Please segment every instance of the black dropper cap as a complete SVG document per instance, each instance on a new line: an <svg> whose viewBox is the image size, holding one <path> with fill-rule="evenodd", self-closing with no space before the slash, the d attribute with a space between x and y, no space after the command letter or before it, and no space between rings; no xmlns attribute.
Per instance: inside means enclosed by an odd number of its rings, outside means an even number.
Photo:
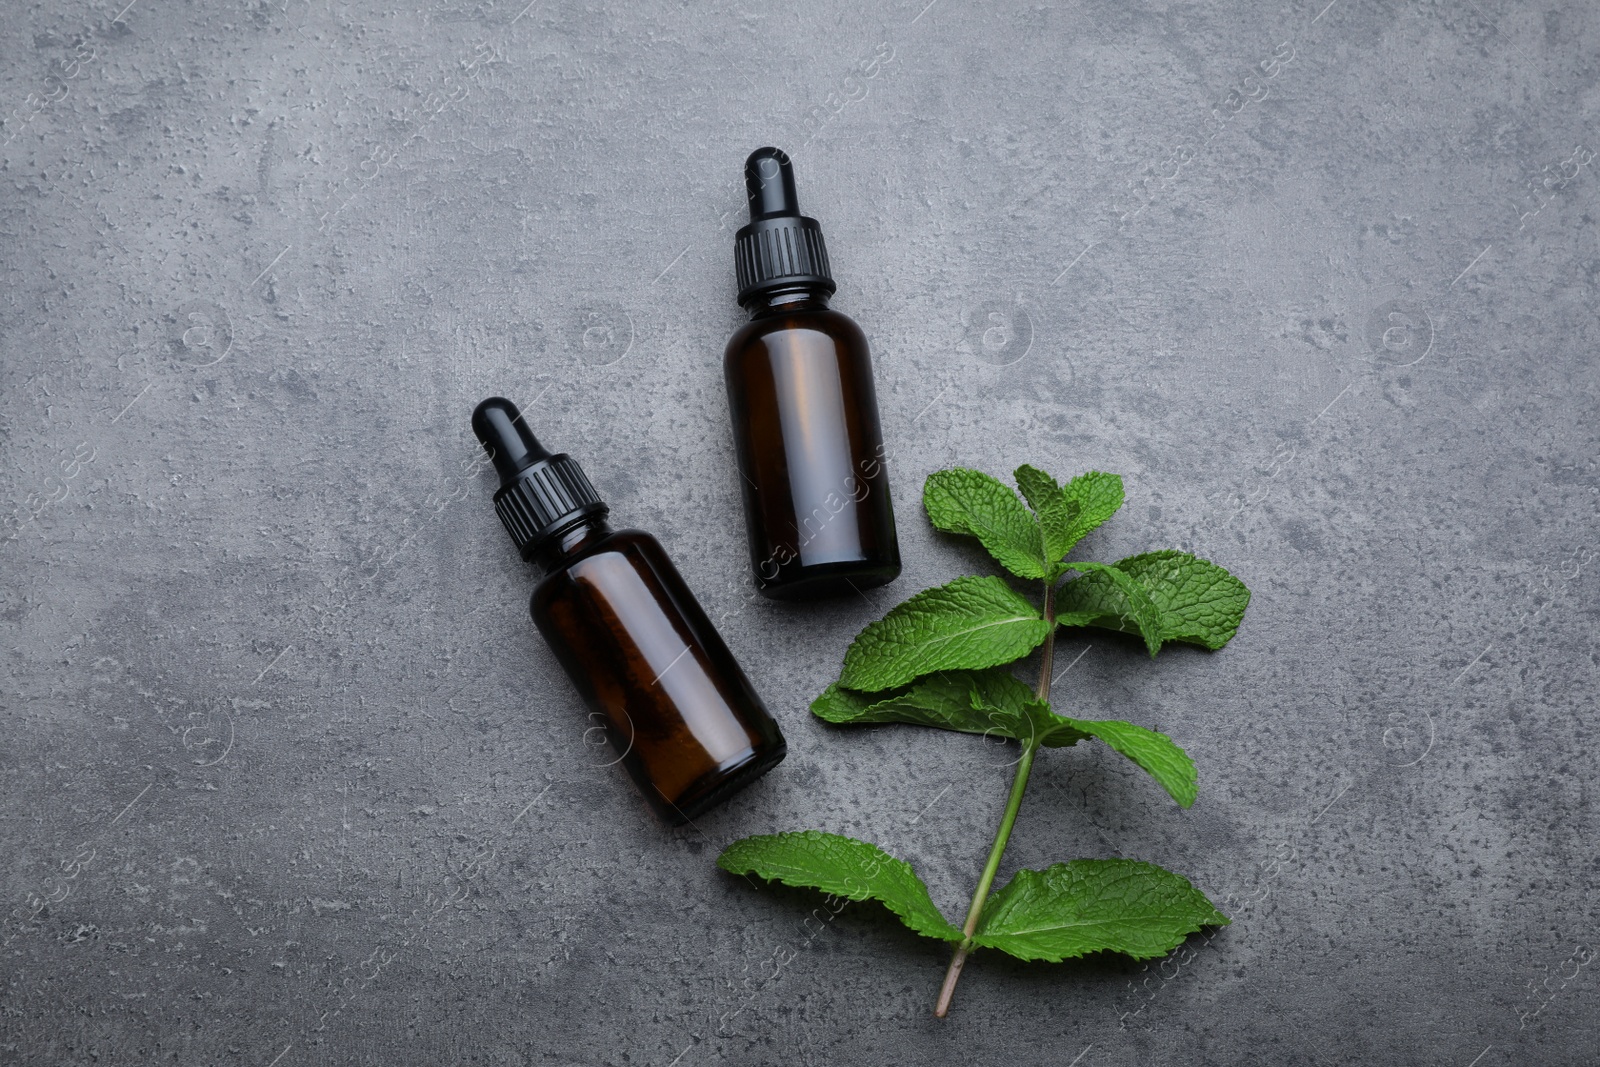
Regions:
<svg viewBox="0 0 1600 1067"><path fill-rule="evenodd" d="M493 462L502 484L493 498L497 513L524 560L530 560L540 544L547 538L583 518L604 516L608 510L576 461L566 454L551 455L536 439L516 405L503 397L492 397L482 401L472 413L472 428Z"/></svg>
<svg viewBox="0 0 1600 1067"><path fill-rule="evenodd" d="M765 146L750 154L744 168L749 202L750 222L736 233L735 256L740 305L777 290L809 287L823 289L830 295L836 291L819 222L812 218L800 215L791 160L781 149Z"/></svg>

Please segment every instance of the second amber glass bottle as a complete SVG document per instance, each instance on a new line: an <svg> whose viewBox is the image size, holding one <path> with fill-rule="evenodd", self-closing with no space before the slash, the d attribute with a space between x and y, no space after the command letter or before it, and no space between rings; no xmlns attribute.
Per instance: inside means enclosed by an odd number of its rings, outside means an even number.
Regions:
<svg viewBox="0 0 1600 1067"><path fill-rule="evenodd" d="M493 460L503 485L495 497L496 509L523 558L545 572L529 604L534 622L606 733L620 759L657 811L672 824L684 823L766 772L782 760L787 749L778 727L715 628L656 539L638 530L613 531L605 520L608 510L576 463L566 454L552 455L541 446L512 402L496 397L483 401L472 415L473 429Z"/></svg>
<svg viewBox="0 0 1600 1067"><path fill-rule="evenodd" d="M768 597L787 599L836 594L884 584L899 575L900 562L870 355L866 339L856 322L827 306L835 288L819 223L799 213L791 161L780 149L767 147L750 154L745 169L751 221L736 234L735 252L740 302L754 317L727 344L724 365L756 587Z"/></svg>

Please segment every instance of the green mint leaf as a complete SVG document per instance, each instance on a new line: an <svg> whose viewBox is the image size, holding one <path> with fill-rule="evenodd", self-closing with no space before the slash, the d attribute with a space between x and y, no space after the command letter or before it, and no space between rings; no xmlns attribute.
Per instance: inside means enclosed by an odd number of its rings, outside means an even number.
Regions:
<svg viewBox="0 0 1600 1067"><path fill-rule="evenodd" d="M1193 761L1181 747L1165 735L1128 722L1115 720L1095 721L1056 716L1068 729L1097 738L1144 769L1183 808L1191 807L1197 796L1197 772Z"/></svg>
<svg viewBox="0 0 1600 1067"><path fill-rule="evenodd" d="M1197 771L1187 752L1165 735L1128 722L1116 720L1084 720L1053 714L1048 703L1035 698L1033 691L1003 669L980 672L963 672L932 676L912 686L913 699L922 704L930 703L930 695L942 689L954 691L940 695L952 704L964 688L980 718L972 720L974 727L980 722L988 723L987 729L967 730L1026 741L1036 738L1043 747L1068 747L1088 737L1097 738L1144 769L1181 807L1189 808L1197 797ZM891 699L866 710L865 714L891 716L902 714ZM938 723L924 723L957 730L964 728ZM916 721L906 716L893 721Z"/></svg>
<svg viewBox="0 0 1600 1067"><path fill-rule="evenodd" d="M1091 471L1073 478L1063 487L1062 496L1078 505L1078 514L1067 532L1068 549L1114 515L1123 505L1125 498L1123 481L1119 475L1096 471Z"/></svg>
<svg viewBox="0 0 1600 1067"><path fill-rule="evenodd" d="M998 949L1025 960L1060 961L1103 950L1120 952L1140 960L1164 955L1204 925L1227 925L1230 920L1185 878L1157 866L1133 860L1079 860L1052 866L1043 871L1019 870L1010 883L992 896L982 914L974 940L976 945Z"/></svg>
<svg viewBox="0 0 1600 1067"><path fill-rule="evenodd" d="M1137 555L1117 562L1116 569L1134 580L1146 593L1158 612L1158 635L1160 642L1182 641L1214 650L1224 647L1237 631L1250 600L1249 588L1222 567L1180 551L1168 550ZM1057 593L1058 621L1064 625L1091 625L1130 632L1145 633L1147 645L1150 639L1125 593L1126 585L1102 571L1068 582Z"/></svg>
<svg viewBox="0 0 1600 1067"><path fill-rule="evenodd" d="M1151 658L1156 655L1162 644L1163 616L1158 606L1144 586L1131 575L1117 566L1075 560L1066 567L1085 572L1085 577L1067 583L1058 594L1065 610L1056 612L1058 625L1089 625L1108 626L1102 614L1092 609L1085 609L1068 593L1084 581L1098 581L1115 595L1100 597L1099 602L1120 604L1119 615L1113 628L1141 635Z"/></svg>
<svg viewBox="0 0 1600 1067"><path fill-rule="evenodd" d="M1043 535L1045 560L1051 565L1060 560L1086 535L1114 515L1124 502L1124 487L1119 475L1093 471L1075 477L1064 487L1058 486L1052 477L1035 467L1024 465L1015 471L1014 476L1024 496L1038 517ZM1060 575L1057 569L1051 579Z"/></svg>
<svg viewBox="0 0 1600 1067"><path fill-rule="evenodd" d="M1036 607L997 576L967 577L919 593L892 609L884 618L865 627L846 652L840 685L864 692L875 692L903 685L924 674L950 670L980 669L1010 663L1035 649L1051 631Z"/></svg>
<svg viewBox="0 0 1600 1067"><path fill-rule="evenodd" d="M1025 464L1015 470L1014 477L1023 496L1035 513L1040 513L1060 496L1061 488L1052 476L1038 468L1031 465Z"/></svg>
<svg viewBox="0 0 1600 1067"><path fill-rule="evenodd" d="M1161 733L1124 721L1075 719L1054 714L1047 703L1035 699L1033 691L1002 668L983 671L950 671L927 676L910 685L885 694L861 694L834 683L811 704L811 711L826 722L842 725L902 723L1022 741L1037 739L1043 747L1068 747L1090 736L1101 740L1148 772L1183 808L1191 807L1197 797L1197 772L1192 761L1180 746Z"/></svg>
<svg viewBox="0 0 1600 1067"><path fill-rule="evenodd" d="M1017 577L1042 580L1047 572L1039 524L1010 488L991 476L975 470L956 468L934 472L927 478L924 491L924 506L934 526L944 531L976 537L995 560Z"/></svg>
<svg viewBox="0 0 1600 1067"><path fill-rule="evenodd" d="M819 718L835 724L873 723L904 720L870 717L871 709L879 702L888 703L890 699L880 694L866 694L847 689L835 681L810 703L810 711Z"/></svg>
<svg viewBox="0 0 1600 1067"><path fill-rule="evenodd" d="M932 901L926 887L909 864L890 855L873 844L842 836L814 830L748 837L731 843L716 860L721 868L735 874L753 874L794 887L813 888L854 901L873 899L879 901L917 934L949 941L960 941L963 933L944 918Z"/></svg>
<svg viewBox="0 0 1600 1067"><path fill-rule="evenodd" d="M1037 737L1046 747L1065 747L1088 736L1063 719L1050 713L1048 704L1035 700L1032 690L1002 668L983 671L951 671L930 675L902 689L885 694L860 694L834 683L810 705L814 715L834 724L906 723L980 735L1026 741Z"/></svg>

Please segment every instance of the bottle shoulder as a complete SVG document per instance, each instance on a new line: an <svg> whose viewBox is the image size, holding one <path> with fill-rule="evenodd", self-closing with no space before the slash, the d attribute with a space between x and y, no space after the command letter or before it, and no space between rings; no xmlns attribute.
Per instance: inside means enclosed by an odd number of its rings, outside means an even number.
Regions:
<svg viewBox="0 0 1600 1067"><path fill-rule="evenodd" d="M624 529L611 532L567 556L541 576L530 597L529 605L535 619L542 625L554 614L562 611L561 605L594 599L607 601L620 591L633 591L641 578L652 585L664 578L670 579L676 572L665 550L653 535L637 529Z"/></svg>
<svg viewBox="0 0 1600 1067"><path fill-rule="evenodd" d="M576 571L582 570L588 562L619 555L633 557L657 555L664 551L654 536L642 530L627 528L609 531L563 557L552 567L543 574L535 591L535 596L548 585L559 584Z"/></svg>
<svg viewBox="0 0 1600 1067"><path fill-rule="evenodd" d="M866 350L867 346L865 335L858 324L848 315L832 308L811 308L785 313L772 313L755 318L741 326L730 339L726 348L726 358L731 361L750 351L765 348L760 342L773 335L793 331L818 332L833 338L839 347Z"/></svg>

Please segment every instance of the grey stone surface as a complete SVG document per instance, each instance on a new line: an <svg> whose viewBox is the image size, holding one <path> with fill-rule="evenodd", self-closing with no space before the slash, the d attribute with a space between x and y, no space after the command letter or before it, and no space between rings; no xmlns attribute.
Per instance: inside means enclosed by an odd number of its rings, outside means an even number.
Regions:
<svg viewBox="0 0 1600 1067"><path fill-rule="evenodd" d="M49 2L0 13L4 543L0 1059L9 1064L741 1064L1592 1063L1600 1041L1595 848L1597 234L1600 11L1582 0L1382 2L794 5L224 1ZM1003 473L1022 463L1124 474L1129 505L1087 545L1099 559L1170 544L1208 554L1250 582L1256 601L1232 647L1146 659L1124 641L1069 633L1056 697L1083 717L1126 717L1171 732L1201 766L1201 801L1184 813L1116 757L1086 749L1046 753L1005 869L1083 856L1139 856L1186 873L1236 914L1235 925L1165 964L972 962L946 1022L929 1016L946 954L867 904L805 925L812 896L726 877L711 864L720 846L743 834L812 827L864 836L917 863L947 914L960 914L1004 798L1010 753L977 740L905 729L833 732L805 713L857 628L912 591L984 566L970 547L933 536L916 506L923 477L951 463ZM546 441L579 455L620 519L661 536L782 721L792 753L779 771L692 829L664 831L609 760L526 616L532 581L495 522L466 415L495 391L519 399ZM738 322L730 259L743 155L764 142L793 151L805 206L825 223L846 310L872 337L907 565L900 582L859 599L798 608L754 599L745 564L719 353Z"/></svg>

